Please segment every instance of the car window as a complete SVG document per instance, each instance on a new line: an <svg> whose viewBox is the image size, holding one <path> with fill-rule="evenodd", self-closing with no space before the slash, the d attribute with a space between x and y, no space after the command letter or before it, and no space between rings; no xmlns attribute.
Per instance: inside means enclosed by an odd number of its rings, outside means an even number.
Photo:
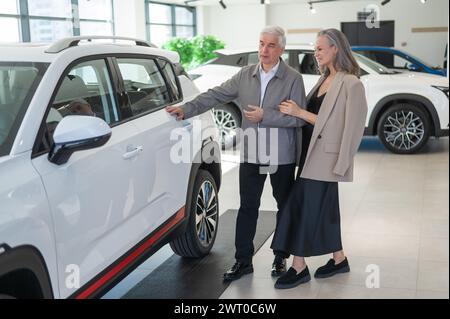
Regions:
<svg viewBox="0 0 450 319"><path fill-rule="evenodd" d="M169 61L161 59L158 59L158 62L162 70L166 76L167 82L170 87L171 91L173 95L173 102L181 101L182 97L181 90L177 81L177 77L173 66Z"/></svg>
<svg viewBox="0 0 450 319"><path fill-rule="evenodd" d="M363 55L353 52L353 55L357 61L357 62L361 63L366 67L364 68L370 69L375 72L379 74L395 74L395 72L391 70L390 70L381 64L375 61L370 59Z"/></svg>
<svg viewBox="0 0 450 319"><path fill-rule="evenodd" d="M129 98L132 112L134 116L153 111L172 103L171 92L168 88L160 71L154 59L141 59L119 58L117 61L124 82L125 88Z"/></svg>
<svg viewBox="0 0 450 319"><path fill-rule="evenodd" d="M259 63L259 57L258 52L253 52L255 53L249 53L248 56L248 63L247 63L248 65L257 64Z"/></svg>
<svg viewBox="0 0 450 319"><path fill-rule="evenodd" d="M388 68L394 68L394 58L393 54L389 52L371 51L371 54L369 58L383 65Z"/></svg>
<svg viewBox="0 0 450 319"><path fill-rule="evenodd" d="M259 56L258 52L253 52L248 54L248 65L257 64L259 63ZM289 54L288 52L284 52L281 57L283 61L287 63L288 65L289 59Z"/></svg>
<svg viewBox="0 0 450 319"><path fill-rule="evenodd" d="M40 63L20 62L0 62L0 156L8 155L10 151L15 138L31 99L43 76L49 64Z"/></svg>
<svg viewBox="0 0 450 319"><path fill-rule="evenodd" d="M373 51L369 51L363 50L364 51L357 50L359 51L355 51L359 54L365 56L370 59L374 61L378 61L377 58L377 57Z"/></svg>
<svg viewBox="0 0 450 319"><path fill-rule="evenodd" d="M412 63L414 62L409 61L402 57L398 55L394 55L394 68L397 69L404 69L409 70L420 71L423 69L417 64Z"/></svg>
<svg viewBox="0 0 450 319"><path fill-rule="evenodd" d="M314 53L300 53L298 54L299 66L299 71L301 74L320 75L319 69Z"/></svg>
<svg viewBox="0 0 450 319"><path fill-rule="evenodd" d="M63 78L60 84L45 121L45 132L39 147L38 153L46 151L50 148L53 142L53 134L58 124L65 116L76 115L93 116L101 118L111 125L120 121L121 117L119 112L107 66L104 59L80 63L73 67Z"/></svg>

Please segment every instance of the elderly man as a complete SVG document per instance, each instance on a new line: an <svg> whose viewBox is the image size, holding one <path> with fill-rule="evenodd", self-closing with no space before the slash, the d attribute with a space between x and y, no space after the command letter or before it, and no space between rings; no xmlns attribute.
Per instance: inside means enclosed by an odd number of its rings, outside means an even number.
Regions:
<svg viewBox="0 0 450 319"><path fill-rule="evenodd" d="M299 145L296 141L296 131L305 124L302 120L282 114L278 108L281 102L292 99L299 105L305 105L305 91L302 77L298 72L288 66L281 58L285 48L286 40L284 29L274 26L270 26L261 30L259 44L259 64L244 67L233 77L221 85L201 94L192 101L180 106L167 107L166 111L180 120L190 118L206 111L221 103L225 103L238 99L243 115L242 128L247 139L241 137L243 155L239 170L240 204L236 223L235 252L236 263L224 274L224 280L229 281L238 279L243 275L253 272L252 259L254 252L253 240L255 236L260 200L267 175L269 173L274 196L278 207L277 222L294 180L295 164L300 152ZM286 258L290 256L282 251L274 251L275 258L272 264L272 276L279 276L286 271Z"/></svg>

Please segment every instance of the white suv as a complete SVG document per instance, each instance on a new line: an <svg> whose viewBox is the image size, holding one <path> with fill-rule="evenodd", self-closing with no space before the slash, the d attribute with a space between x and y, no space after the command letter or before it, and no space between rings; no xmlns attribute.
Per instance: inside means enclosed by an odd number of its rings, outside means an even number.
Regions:
<svg viewBox="0 0 450 319"><path fill-rule="evenodd" d="M448 78L428 74L408 72L403 73L391 71L380 64L361 55L354 53L362 72L361 80L365 87L369 110L366 125L365 135L378 135L385 147L394 153L407 154L418 152L426 143L430 136L440 137L449 135L449 85ZM242 66L258 63L258 53L253 50L218 50L218 58L189 72L191 77L202 92L222 83L238 72ZM282 57L285 62L302 74L307 94L320 77L314 53L314 48L309 45L293 45L287 47ZM215 120L221 134L221 143L223 148L229 148L237 144L235 129L241 125L242 115L238 106L239 101L233 101L215 107Z"/></svg>
<svg viewBox="0 0 450 319"><path fill-rule="evenodd" d="M176 254L187 257L201 257L209 252L215 240L219 215L217 194L221 180L220 151L216 138L217 134L211 111L191 120L177 122L164 110L167 105L186 102L198 94L197 88L178 68L179 57L176 53L160 50L141 40L113 37L75 37L61 40L51 45L1 45L0 53L0 297L27 298L90 298L100 296L158 249L169 242ZM189 146L189 161L174 161L179 143Z"/></svg>

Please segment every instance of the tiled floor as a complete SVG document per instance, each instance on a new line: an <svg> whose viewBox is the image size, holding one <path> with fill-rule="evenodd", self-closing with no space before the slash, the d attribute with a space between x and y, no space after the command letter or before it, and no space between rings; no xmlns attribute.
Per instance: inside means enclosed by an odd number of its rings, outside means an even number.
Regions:
<svg viewBox="0 0 450 319"><path fill-rule="evenodd" d="M350 263L352 272L321 280L312 279L309 283L287 290L277 290L273 288L274 282L270 275L270 267L273 257L270 247L271 237L254 257L255 272L231 284L220 298L232 298L449 298L449 139L430 140L422 154L405 156L395 155L385 150L376 138L365 138L356 157L354 182L339 184L344 249ZM239 206L237 164L233 164L233 156L227 154L222 188L219 196L222 212ZM105 298L117 298L124 294L171 254L166 246L158 255L152 257L111 291ZM275 210L275 202L272 197L270 184L267 179L261 205L261 210ZM328 260L331 256L320 256L306 259L311 272ZM379 288L367 288L375 285Z"/></svg>

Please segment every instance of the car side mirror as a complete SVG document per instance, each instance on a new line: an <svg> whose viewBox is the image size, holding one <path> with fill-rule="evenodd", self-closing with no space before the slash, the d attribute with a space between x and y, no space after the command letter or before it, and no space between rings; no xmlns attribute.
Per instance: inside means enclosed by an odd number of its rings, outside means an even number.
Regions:
<svg viewBox="0 0 450 319"><path fill-rule="evenodd" d="M60 165L67 163L70 157L74 152L84 150L95 148L102 146L110 139L112 132L110 127L103 119L91 116L75 115L71 115L63 118L56 127L53 137L54 143L49 153L48 157L49 161L55 164Z"/></svg>

